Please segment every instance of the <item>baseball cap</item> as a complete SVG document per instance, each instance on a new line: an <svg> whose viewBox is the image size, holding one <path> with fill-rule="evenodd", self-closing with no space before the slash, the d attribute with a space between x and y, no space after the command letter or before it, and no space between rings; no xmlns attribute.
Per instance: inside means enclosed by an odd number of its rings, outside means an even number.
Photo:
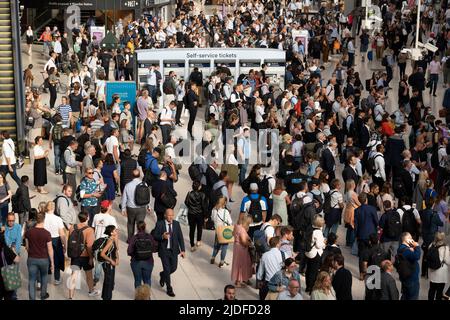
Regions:
<svg viewBox="0 0 450 320"><path fill-rule="evenodd" d="M257 183L251 183L250 186L250 190L252 191L256 191L258 190L258 186Z"/></svg>
<svg viewBox="0 0 450 320"><path fill-rule="evenodd" d="M109 208L110 204L110 201L108 200L102 200L100 204L102 208Z"/></svg>

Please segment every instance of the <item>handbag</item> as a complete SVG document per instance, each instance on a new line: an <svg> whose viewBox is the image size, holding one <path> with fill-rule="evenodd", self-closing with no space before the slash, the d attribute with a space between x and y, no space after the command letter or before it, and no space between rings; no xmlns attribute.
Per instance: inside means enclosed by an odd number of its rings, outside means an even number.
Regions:
<svg viewBox="0 0 450 320"><path fill-rule="evenodd" d="M225 210L227 209L224 209L224 219L220 218L219 214L217 217L223 222L227 225L218 226L216 229L216 233L219 245L220 244L225 244L232 243L234 242L234 238L233 234L234 230L234 226L228 224L225 220Z"/></svg>
<svg viewBox="0 0 450 320"><path fill-rule="evenodd" d="M234 242L234 238L233 234L234 230L234 226L218 226L216 229L216 233L219 245L220 244L227 244L232 243Z"/></svg>
<svg viewBox="0 0 450 320"><path fill-rule="evenodd" d="M1 269L1 274L3 279L4 285L6 291L13 291L19 289L21 286L21 278L19 268L20 267L16 264L7 265L6 260L4 254L4 250L2 250L2 254L1 252L3 262L3 266Z"/></svg>
<svg viewBox="0 0 450 320"><path fill-rule="evenodd" d="M248 251L250 256L251 262L252 264L256 263L256 248L253 244L248 247Z"/></svg>

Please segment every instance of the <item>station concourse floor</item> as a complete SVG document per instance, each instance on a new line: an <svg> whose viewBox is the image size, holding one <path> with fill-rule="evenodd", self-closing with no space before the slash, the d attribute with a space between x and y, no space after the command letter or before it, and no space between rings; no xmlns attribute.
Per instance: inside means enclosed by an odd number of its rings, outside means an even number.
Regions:
<svg viewBox="0 0 450 320"><path fill-rule="evenodd" d="M222 298L224 285L231 283L231 268L233 245L229 246L226 260L230 265L218 269L218 264L210 265L210 258L214 241L214 231L203 231L203 245L195 252L191 254L189 246L188 227L182 226L186 248L186 259L179 258L178 270L172 275L173 288L176 295L174 299L211 300ZM126 255L126 218L121 215L118 208L119 200L114 201L114 215L118 221L120 232L120 263L116 270L115 287L113 294L113 300L123 300L134 299L134 281L130 266L129 259ZM32 165L27 164L18 172L19 176L27 174L30 178L30 195L38 195L32 201L32 206L36 207L40 201L52 201L61 188L62 178L54 174L53 156L50 156L51 166L47 168L48 182L46 188L50 193L46 195L34 193ZM338 240L346 260L345 265L353 273L353 283L352 290L354 299L359 300L364 299L364 283L359 281L358 258L350 254L350 249L345 247L345 229L342 224L338 230ZM23 66L25 67L30 63L34 64L33 72L36 84L41 84L42 78L40 74L46 61L41 53L42 47L35 45L31 57L22 49ZM162 300L173 299L166 295L165 290L159 286L159 273L162 269L160 260L155 253L155 264L152 275L152 300ZM178 194L178 199L175 213L177 213L180 203L184 202L187 192L191 190L191 181L187 173L188 165L184 165L178 181L175 186ZM71 272L66 269L62 276L63 283L59 286L53 285L53 278L48 286L48 292L51 300L61 300L67 298L67 290L65 284ZM383 68L379 62L361 62L361 57L358 53L355 58L356 68L363 82L371 76L372 70L378 70ZM437 93L437 97L429 96L428 91L424 92L425 106L431 105L433 112L438 118L438 109L441 108L444 91L442 87L442 76L440 76ZM26 264L26 251L22 247L22 256L20 266L22 277L22 286L18 291L18 298L22 300L28 299L28 276ZM397 110L398 68L395 67L387 108L390 113ZM236 201L231 204L233 223L238 218L240 202L244 195L240 187L234 186L232 198ZM237 298L241 300L253 300L258 299L258 291L252 287L237 288ZM82 275L81 289L76 292L74 300L85 299L90 300L101 299L101 297L89 297L84 275ZM331 63L325 65L323 78L328 80L335 67L338 56L331 56ZM421 279L420 299L427 299L428 280ZM153 217L147 216L147 225L148 231L152 230L155 222ZM203 111L198 111L198 121L195 129L200 129ZM13 190L17 189L15 182L8 176L8 181ZM304 294L305 282L302 276L302 292L305 299L309 299L308 295ZM338 164L337 177L341 178L342 165ZM48 103L49 95L43 94L43 102ZM408 62L407 73L411 73L411 67ZM102 281L97 285L97 289L101 290ZM61 95L59 93L57 103L59 103ZM400 284L397 279L397 285L400 290ZM255 284L255 276L251 281ZM79 183L80 174L76 179ZM188 118L184 118L186 124Z"/></svg>

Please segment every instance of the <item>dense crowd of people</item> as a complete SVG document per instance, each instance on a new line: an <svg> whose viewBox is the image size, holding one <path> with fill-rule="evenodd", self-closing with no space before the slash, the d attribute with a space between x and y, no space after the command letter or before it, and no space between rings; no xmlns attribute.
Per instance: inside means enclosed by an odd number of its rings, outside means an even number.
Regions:
<svg viewBox="0 0 450 320"><path fill-rule="evenodd" d="M23 74L29 88L26 98L26 124L29 155L33 164L33 178L17 175L16 145L5 130L3 137L0 189L2 267L11 267L11 273L0 276L0 299L17 299L17 265L25 245L30 300L35 300L38 287L41 299L48 299L47 283L61 284L61 272L70 265L72 271L67 298L72 299L83 268L90 296L99 296L96 286L103 276L102 299L112 300L116 265L128 255L138 299L149 299L155 252L163 264L159 283L171 298L175 296L171 278L186 250L180 221L189 225L190 252L195 252L202 244L202 229L215 229L216 234L210 261L213 266L220 251L219 269L231 263L231 284L224 288L224 299L234 299L236 289L251 285L255 274L260 300L351 300L353 276L346 266L342 245L358 257L359 279L365 282L366 300L418 300L421 276L429 279L428 300L449 299L448 281L450 256L446 240L449 230L450 147L448 143L450 116L450 53L448 48L450 12L444 0L439 8L431 0L422 4L419 41L436 45L439 50L424 52L421 60L412 62L403 49L414 36L416 4L380 1L382 27L376 31L361 28L363 12L356 10L345 16L339 3L322 3L317 15L307 18L312 5L309 1L287 2L254 0L223 4L211 17L194 13L191 2L178 3L175 18L168 22L154 16L127 23L120 21L114 26L120 49L106 51L86 33L91 23L72 31L73 45L68 44L67 34L49 28L40 36L50 57L44 68L50 98L47 106L41 93L33 89L32 66ZM144 90L138 92L135 106L115 95L107 106L105 87L113 60L115 80L134 80L134 51L143 48L172 48L176 47L248 47L286 50L285 89L271 83L264 65L234 79L228 68L221 66L206 77L196 68L187 79L178 81L174 72L163 78L157 65L150 66ZM275 128L280 133L279 166L275 169L270 162L253 164L252 128L260 135ZM192 139L194 122L199 116L205 129L194 161L183 163L175 145L183 142L175 134L177 126L186 129ZM47 171L60 175L64 185L53 201L40 203L38 209L31 206L32 193L47 194ZM112 209L115 202L127 220L127 253L119 255L117 212ZM368 59L378 59L385 70L373 73L365 82L355 70L355 64L365 65ZM434 100L440 83L446 88L438 118L425 102ZM188 174L193 184L184 201L178 197L180 174ZM63 73L68 73L68 92L58 98L57 86ZM309 31L308 46L291 35L300 29ZM324 65L334 67L331 57L338 61L330 79L324 78ZM371 287L370 279L375 269L379 273L381 287ZM145 222L148 213L157 218L152 232ZM241 201L237 220L231 212L231 203ZM389 83L399 78L397 100ZM5 179L9 173L18 187L15 192ZM237 200L235 186L239 186L247 196ZM233 245L232 263L226 261L229 243ZM227 129L235 132L230 142L223 137ZM182 121L183 109L190 115L187 125ZM31 55L32 32L26 34ZM345 241L336 235L345 228ZM224 163L220 163L218 153L223 151ZM405 73L410 61L413 72ZM48 157L52 157L54 169L49 166ZM224 150L216 147L223 140ZM395 279L402 283L399 292ZM174 207L181 208L176 217ZM303 277L306 287L300 288Z"/></svg>

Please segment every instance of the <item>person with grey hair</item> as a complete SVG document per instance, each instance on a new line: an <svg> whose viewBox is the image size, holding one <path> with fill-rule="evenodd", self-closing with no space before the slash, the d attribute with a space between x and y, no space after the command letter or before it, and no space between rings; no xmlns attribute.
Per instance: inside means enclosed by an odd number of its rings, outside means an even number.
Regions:
<svg viewBox="0 0 450 320"><path fill-rule="evenodd" d="M325 223L324 219L319 215L315 215L312 223L312 227L305 234L305 241L309 241L311 245L307 246L305 250L309 250L305 254L307 259L306 274L305 273L306 287L305 292L311 294L314 284L318 275L321 261L321 257L326 246L326 242L324 237L322 229Z"/></svg>
<svg viewBox="0 0 450 320"><path fill-rule="evenodd" d="M89 168L89 169L93 169L94 167L93 156L95 156L96 152L95 146L91 145L88 145L85 149L85 157L83 158L82 165L82 175L85 175L85 171Z"/></svg>

